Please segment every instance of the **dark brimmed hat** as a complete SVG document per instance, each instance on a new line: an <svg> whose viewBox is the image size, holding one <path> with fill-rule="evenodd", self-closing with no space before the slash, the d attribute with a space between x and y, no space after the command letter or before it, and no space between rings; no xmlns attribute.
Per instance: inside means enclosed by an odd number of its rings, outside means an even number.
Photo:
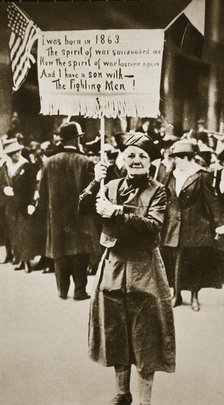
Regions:
<svg viewBox="0 0 224 405"><path fill-rule="evenodd" d="M110 159L116 159L119 153L119 150L115 148L112 144L108 143L105 143L104 148L106 154L109 160Z"/></svg>
<svg viewBox="0 0 224 405"><path fill-rule="evenodd" d="M131 146L135 146L140 148L144 150L149 156L151 160L152 161L160 158L161 156L159 148L155 145L153 141L149 136L144 134L140 132L136 132L132 134L131 134L127 140L125 141L125 145L126 147Z"/></svg>
<svg viewBox="0 0 224 405"><path fill-rule="evenodd" d="M183 155L193 155L198 152L198 146L190 141L186 140L182 140L175 142L171 147L169 156L174 157L174 156Z"/></svg>
<svg viewBox="0 0 224 405"><path fill-rule="evenodd" d="M83 132L80 124L74 121L70 122L67 122L62 124L59 129L59 135L61 136L62 140L67 140L72 138L77 137L84 135L84 132Z"/></svg>
<svg viewBox="0 0 224 405"><path fill-rule="evenodd" d="M19 143L16 138L11 138L7 140L3 143L4 152L9 155L19 151L23 149L24 147L23 145L19 144Z"/></svg>

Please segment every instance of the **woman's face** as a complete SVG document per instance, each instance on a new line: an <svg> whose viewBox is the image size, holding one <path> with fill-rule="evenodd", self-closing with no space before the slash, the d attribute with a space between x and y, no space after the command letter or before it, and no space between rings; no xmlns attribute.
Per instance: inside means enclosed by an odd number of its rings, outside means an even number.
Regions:
<svg viewBox="0 0 224 405"><path fill-rule="evenodd" d="M18 151L17 151L10 155L10 157L13 163L17 163L19 161L21 154L21 150L20 150Z"/></svg>
<svg viewBox="0 0 224 405"><path fill-rule="evenodd" d="M132 177L146 174L149 172L149 168L151 164L151 160L148 154L142 149L138 147L134 146L128 146L123 153L124 157L124 161L127 172L130 177Z"/></svg>
<svg viewBox="0 0 224 405"><path fill-rule="evenodd" d="M183 171L187 168L189 167L189 161L190 163L191 165L191 161L188 160L188 159L186 155L182 156L181 155L179 156L175 156L174 161L176 168L182 171Z"/></svg>

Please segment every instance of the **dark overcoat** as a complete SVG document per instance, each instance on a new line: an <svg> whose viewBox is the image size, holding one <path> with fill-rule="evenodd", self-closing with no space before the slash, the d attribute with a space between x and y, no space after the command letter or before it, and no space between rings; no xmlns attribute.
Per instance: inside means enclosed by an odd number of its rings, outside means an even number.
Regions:
<svg viewBox="0 0 224 405"><path fill-rule="evenodd" d="M0 246L3 246L7 244L9 240L9 234L7 225L6 220L5 210L6 206L6 197L3 191L5 185L6 186L7 185L5 177L5 166L4 162L0 160Z"/></svg>
<svg viewBox="0 0 224 405"><path fill-rule="evenodd" d="M92 216L78 213L78 207L79 195L93 177L93 168L92 164L87 157L82 154L77 152L74 148L66 148L64 152L59 153L49 158L45 163L43 174L40 186L40 208L42 212L45 211L47 224L46 225L47 232L46 239L46 256L56 259L71 255L75 255L81 253L97 254L99 250L98 240L96 230Z"/></svg>
<svg viewBox="0 0 224 405"><path fill-rule="evenodd" d="M224 213L221 205L215 194L212 186L210 173L202 169L189 177L184 184L178 197L175 190L175 177L171 172L169 180L166 184L168 203L164 222L161 235L162 239L161 243L163 246L178 247L210 247L215 245L214 237L216 227L224 224Z"/></svg>
<svg viewBox="0 0 224 405"><path fill-rule="evenodd" d="M123 206L123 213L104 221L101 242L106 248L101 260L95 280L95 284L91 300L89 331L89 350L90 358L106 366L113 366L117 364L135 364L141 372L153 372L157 370L171 372L175 369L175 344L173 318L170 293L163 263L157 246L158 242L157 238L162 224L166 205L166 197L164 187L156 181L150 180L144 189L137 188L129 197ZM107 183L106 194L110 201L116 204L120 203L119 197L128 187L125 179L118 179ZM85 198L82 194L80 203L81 207L85 205Z"/></svg>
<svg viewBox="0 0 224 405"><path fill-rule="evenodd" d="M33 200L36 183L35 173L30 162L25 161L18 169L13 176L10 176L6 164L3 165L1 172L2 181L1 184L1 193L3 197L5 205L5 212L6 222L9 238L13 252L16 261L25 261L33 259L35 255L41 254L38 248L39 241L36 238L34 217L28 215L27 208L29 204L33 204ZM14 196L5 196L3 190L5 186L10 186L13 188Z"/></svg>
<svg viewBox="0 0 224 405"><path fill-rule="evenodd" d="M176 288L178 282L178 289L199 289L203 287L220 287L219 266L215 241L215 228L220 225L224 224L224 210L212 187L211 176L205 169L200 169L195 173L188 177L181 190L179 196L176 195L175 186L175 178L172 172L170 173L166 183L167 196L168 200L167 209L161 235L161 239L162 253L166 268L170 285ZM177 267L175 252L178 250L180 254Z"/></svg>

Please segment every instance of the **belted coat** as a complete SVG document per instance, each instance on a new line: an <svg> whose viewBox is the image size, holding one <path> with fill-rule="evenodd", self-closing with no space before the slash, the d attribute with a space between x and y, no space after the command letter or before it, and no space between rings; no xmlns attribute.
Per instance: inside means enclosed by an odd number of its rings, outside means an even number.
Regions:
<svg viewBox="0 0 224 405"><path fill-rule="evenodd" d="M117 364L136 364L139 371L146 372L153 372L157 370L171 372L175 370L175 337L170 293L163 263L158 248L158 235L161 228L166 207L166 196L164 186L150 178L144 188L136 187L123 204L123 213L119 212L110 219L104 219L101 242L106 248L101 259L96 276L91 300L89 330L89 350L90 358L105 366L113 366ZM106 196L113 204L121 204L120 198L129 188L126 179L117 179L109 182L106 186ZM80 210L90 208L90 195L97 191L96 185L92 184L80 197Z"/></svg>

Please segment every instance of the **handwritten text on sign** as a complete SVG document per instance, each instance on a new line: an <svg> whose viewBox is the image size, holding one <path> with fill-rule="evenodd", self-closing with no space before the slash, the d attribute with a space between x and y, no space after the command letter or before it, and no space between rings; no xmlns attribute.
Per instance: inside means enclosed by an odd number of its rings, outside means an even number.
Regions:
<svg viewBox="0 0 224 405"><path fill-rule="evenodd" d="M39 87L41 96L52 94L96 96L121 95L148 95L159 98L160 81L164 35L163 30L108 30L102 31L91 30L83 31L42 32L38 42L38 71Z"/></svg>

